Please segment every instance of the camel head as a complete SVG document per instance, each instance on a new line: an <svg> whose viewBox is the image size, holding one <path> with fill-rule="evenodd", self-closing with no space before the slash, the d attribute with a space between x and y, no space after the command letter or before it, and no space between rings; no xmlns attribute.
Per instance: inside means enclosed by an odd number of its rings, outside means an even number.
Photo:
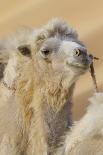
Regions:
<svg viewBox="0 0 103 155"><path fill-rule="evenodd" d="M46 25L38 29L36 29L31 36L30 44L29 47L23 47L23 51L21 46L17 48L21 51L25 53L22 54L29 56L33 61L34 71L34 75L36 70L37 79L39 82L39 79L45 83L45 81L49 83L51 81L58 85L61 83L66 87L70 86L77 80L79 76L83 74L88 70L92 60L89 56L87 50L85 46L78 38L78 36L75 30L74 30L66 23L65 22L58 19L53 19Z"/></svg>
<svg viewBox="0 0 103 155"><path fill-rule="evenodd" d="M55 80L54 76L60 77L64 80L68 79L69 83L70 82L68 78L72 77L71 78L70 80L73 81L78 78L81 74L85 73L89 67L91 63L91 60L89 56L86 48L82 42L80 40L79 42L78 36L75 30L74 30L66 23L65 22L58 19L53 19L46 25L37 30L36 34L35 35L34 40L31 41L34 42L30 45L32 50L31 51L32 58L35 59L36 63L35 62L38 72L41 74L39 75L43 78L47 73L49 79L54 78ZM29 53L27 50L27 55L29 55Z"/></svg>

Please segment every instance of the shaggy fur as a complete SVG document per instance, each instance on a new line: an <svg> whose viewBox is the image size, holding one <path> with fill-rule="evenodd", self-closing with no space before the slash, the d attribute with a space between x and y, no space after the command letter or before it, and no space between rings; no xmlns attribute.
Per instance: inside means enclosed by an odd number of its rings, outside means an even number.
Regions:
<svg viewBox="0 0 103 155"><path fill-rule="evenodd" d="M0 155L54 155L62 144L62 138L65 134L70 128L72 124L71 117L71 106L74 87L76 82L80 75L84 74L88 70L91 60L88 55L86 48L78 39L77 33L64 22L57 19L54 19L46 25L36 30L21 31L21 35L14 37L17 39L10 39L1 45L0 57L1 63L5 62L7 64L5 69L3 78L1 79L0 88L0 138L1 142L0 151ZM80 54L75 50L79 49Z"/></svg>
<svg viewBox="0 0 103 155"><path fill-rule="evenodd" d="M91 104L89 106L87 110L87 112L81 120L72 128L70 133L68 134L66 139L65 146L63 154L68 155L102 155L103 153L103 93L96 93L90 100Z"/></svg>

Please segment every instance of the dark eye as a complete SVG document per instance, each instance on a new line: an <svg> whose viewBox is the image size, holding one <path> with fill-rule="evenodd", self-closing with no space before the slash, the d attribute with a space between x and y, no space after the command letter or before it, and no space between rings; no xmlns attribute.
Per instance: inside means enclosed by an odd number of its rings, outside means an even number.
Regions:
<svg viewBox="0 0 103 155"><path fill-rule="evenodd" d="M41 51L43 55L47 56L50 52L48 49L44 49Z"/></svg>

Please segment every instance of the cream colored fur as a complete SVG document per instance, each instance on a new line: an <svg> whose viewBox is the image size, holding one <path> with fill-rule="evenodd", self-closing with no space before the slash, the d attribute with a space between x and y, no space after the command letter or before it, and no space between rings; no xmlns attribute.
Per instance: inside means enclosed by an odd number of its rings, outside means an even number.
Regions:
<svg viewBox="0 0 103 155"><path fill-rule="evenodd" d="M103 153L103 93L101 92L102 93L97 93L91 98L90 99L90 104L88 108L86 113L80 121L76 123L69 134L67 134L64 151L65 153L62 154L69 155L102 155Z"/></svg>
<svg viewBox="0 0 103 155"><path fill-rule="evenodd" d="M6 65L3 78L0 83L0 144L0 155L53 155L57 154L59 147L58 145L64 145L64 139L66 131L71 127L71 105L74 87L76 82L80 75L85 73L89 67L90 63L90 59L87 53L86 48L79 40L76 32L64 22L56 19L39 29L35 30L21 31L20 36L16 36L15 39L11 39L6 42L2 47L0 51L0 57L1 63L6 62ZM75 48L81 48L85 54L84 60L86 59L88 63L85 65L75 54ZM18 47L23 46L28 47L29 44L30 55L28 56L22 53L21 52ZM49 49L51 53L46 56L43 52L44 49ZM66 149L68 153L69 144L67 144L68 139L67 137L66 144ZM60 131L60 137L58 134ZM72 137L71 140L72 143Z"/></svg>

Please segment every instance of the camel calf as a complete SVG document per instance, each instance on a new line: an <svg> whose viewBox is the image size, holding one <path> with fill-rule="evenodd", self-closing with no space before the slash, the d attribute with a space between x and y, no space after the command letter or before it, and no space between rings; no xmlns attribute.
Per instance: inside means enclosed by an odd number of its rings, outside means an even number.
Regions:
<svg viewBox="0 0 103 155"><path fill-rule="evenodd" d="M0 84L0 141L1 139L0 155L53 155L57 154L59 147L62 147L64 142L63 137L65 137L65 133L69 131L72 125L71 113L72 99L73 94L76 82L82 74L83 74L88 70L92 60L89 56L86 48L83 44L79 39L77 33L66 23L58 19L54 19L44 26L36 30L29 33L21 32L19 37L15 37L17 41L11 39L9 43L11 45L4 47L2 46L0 53L0 59L3 55L3 57L6 62L6 66L4 70L4 74ZM5 60L5 52L3 53L3 50L7 50L6 55L8 55ZM23 35L22 33L26 34L28 35Z"/></svg>

